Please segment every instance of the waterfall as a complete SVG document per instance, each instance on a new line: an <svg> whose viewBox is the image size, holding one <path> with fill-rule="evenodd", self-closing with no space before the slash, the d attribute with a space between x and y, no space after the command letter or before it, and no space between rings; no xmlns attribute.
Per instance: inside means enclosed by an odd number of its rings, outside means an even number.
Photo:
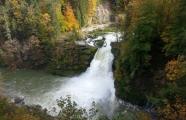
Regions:
<svg viewBox="0 0 186 120"><path fill-rule="evenodd" d="M105 110L110 110L107 112L112 112L113 107L115 100L115 92L113 75L112 70L112 63L114 58L111 51L111 42L115 42L117 40L116 35L116 33L110 33L105 35L104 35L107 45L103 47L98 49L93 59L90 64L90 67L83 73L81 75L70 78L65 84L63 84L59 90L53 93L54 97L54 99L58 99L62 96L63 97L70 95L73 101L75 101L78 105L82 107L87 108L91 107L93 101L98 104L103 105Z"/></svg>

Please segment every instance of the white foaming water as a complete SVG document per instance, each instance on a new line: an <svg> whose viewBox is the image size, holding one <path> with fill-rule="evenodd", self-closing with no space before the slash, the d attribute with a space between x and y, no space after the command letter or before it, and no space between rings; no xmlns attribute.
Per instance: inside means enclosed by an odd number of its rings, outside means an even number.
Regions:
<svg viewBox="0 0 186 120"><path fill-rule="evenodd" d="M111 42L113 42L117 41L117 37L121 35L119 34L113 33L109 33L105 35L104 36L107 45L103 47L98 49L95 55L93 60L91 62L90 66L85 72L78 76L73 77L67 80L65 84L64 82L58 90L53 90L49 95L48 92L46 96L50 96L47 100L49 102L44 102L39 104L49 109L49 111L52 107L56 107L56 100L61 98L61 97L65 98L69 94L74 102L75 101L78 105L79 106L87 109L91 108L92 102L94 102L102 107L103 112L107 113L109 116L113 112L116 105L115 100L115 92L113 75L112 68L112 63L114 58L112 53L111 50ZM100 37L99 37L94 40L96 40L100 39ZM91 41L89 45L92 45ZM58 111L60 109L57 109L57 113Z"/></svg>

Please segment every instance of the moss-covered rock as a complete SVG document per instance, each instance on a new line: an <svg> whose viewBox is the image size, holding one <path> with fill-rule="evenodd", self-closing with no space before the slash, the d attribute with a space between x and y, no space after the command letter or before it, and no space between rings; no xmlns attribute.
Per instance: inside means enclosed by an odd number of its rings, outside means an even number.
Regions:
<svg viewBox="0 0 186 120"><path fill-rule="evenodd" d="M61 75L71 75L78 74L86 70L86 69L89 65L96 51L96 49L92 47L85 46L81 46L77 45L73 42L65 41L60 42L56 43L53 53L53 56L50 63L49 64L48 71L54 74Z"/></svg>
<svg viewBox="0 0 186 120"><path fill-rule="evenodd" d="M116 90L116 96L119 98L129 102L133 104L135 104L143 106L145 103L146 105L146 96L140 91L141 89L141 85L140 87L137 85L141 84L138 82L140 78L132 79L132 81L129 75L128 77L124 66L123 60L122 62L123 56L121 56L122 51L123 52L121 48L121 43L119 43L115 42L117 43L112 43L112 52L114 55L115 60L114 58L113 68L115 81L114 82ZM133 85L130 84L135 84L135 86Z"/></svg>

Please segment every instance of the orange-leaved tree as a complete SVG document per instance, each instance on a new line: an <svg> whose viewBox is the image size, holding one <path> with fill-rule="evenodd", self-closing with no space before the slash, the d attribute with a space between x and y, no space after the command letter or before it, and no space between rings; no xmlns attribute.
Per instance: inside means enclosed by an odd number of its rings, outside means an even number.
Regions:
<svg viewBox="0 0 186 120"><path fill-rule="evenodd" d="M71 3L67 3L64 13L65 21L67 26L67 30L70 31L74 29L78 29L79 28L79 24L75 16L71 5L69 4Z"/></svg>

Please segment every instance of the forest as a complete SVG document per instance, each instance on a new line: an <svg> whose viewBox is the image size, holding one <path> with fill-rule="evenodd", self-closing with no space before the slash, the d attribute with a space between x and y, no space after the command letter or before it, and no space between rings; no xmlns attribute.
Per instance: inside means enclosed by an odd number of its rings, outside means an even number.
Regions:
<svg viewBox="0 0 186 120"><path fill-rule="evenodd" d="M147 104L147 103L156 107L161 119L172 120L181 119L181 120L185 118L185 110L186 106L185 102L186 82L186 57L185 59L186 51L186 34L185 27L186 16L185 9L186 1L182 0L171 0L173 1L165 0L134 0L128 7L126 21L123 27L125 31L124 41L120 44L120 48L118 54L114 56L118 57L117 58L115 66L116 89L118 89L118 95L122 98L135 104L138 104L143 106Z"/></svg>
<svg viewBox="0 0 186 120"><path fill-rule="evenodd" d="M186 116L186 11L186 0L0 0L0 120L185 120ZM55 102L55 115L53 115L42 105L49 104L45 101L51 101L48 96L56 97ZM99 42L100 35L102 41L99 46L92 46L91 42ZM135 109L128 108L119 101L128 103L128 105L134 107ZM24 96L23 105L20 101L20 94ZM34 89L42 92L37 97ZM72 96L63 97L68 91ZM86 100L87 95L92 101ZM48 86L55 86L51 90ZM48 97L41 98L42 94ZM34 93L33 98L29 93ZM101 25L101 29L95 28ZM28 103L33 100L36 103ZM113 110L112 115L108 112ZM114 103L111 97L114 96ZM117 42L112 40L117 38ZM18 102L15 100L18 96ZM46 92L43 87L47 88ZM27 93L23 91L30 91ZM88 104L90 107L85 106ZM83 42L83 45L79 44Z"/></svg>

